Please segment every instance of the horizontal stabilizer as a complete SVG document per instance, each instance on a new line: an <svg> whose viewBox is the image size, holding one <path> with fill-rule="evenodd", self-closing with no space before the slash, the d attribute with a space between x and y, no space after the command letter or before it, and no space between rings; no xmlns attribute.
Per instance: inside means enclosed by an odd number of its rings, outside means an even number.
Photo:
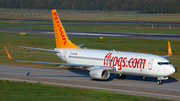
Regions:
<svg viewBox="0 0 180 101"><path fill-rule="evenodd" d="M82 45L78 45L78 47L81 47L85 44L80 44Z"/></svg>

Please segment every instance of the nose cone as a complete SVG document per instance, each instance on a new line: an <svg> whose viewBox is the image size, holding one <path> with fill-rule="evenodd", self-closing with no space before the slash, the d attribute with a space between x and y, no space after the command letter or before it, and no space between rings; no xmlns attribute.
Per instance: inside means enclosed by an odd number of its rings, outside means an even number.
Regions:
<svg viewBox="0 0 180 101"><path fill-rule="evenodd" d="M168 75L173 75L171 74L175 73L175 68L172 66L168 66L166 69L166 71Z"/></svg>

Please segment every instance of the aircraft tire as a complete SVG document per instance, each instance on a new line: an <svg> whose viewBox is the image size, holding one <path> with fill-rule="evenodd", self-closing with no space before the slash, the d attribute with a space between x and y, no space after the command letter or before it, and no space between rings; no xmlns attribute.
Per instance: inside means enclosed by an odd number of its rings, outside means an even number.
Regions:
<svg viewBox="0 0 180 101"><path fill-rule="evenodd" d="M117 79L125 79L126 77L126 75L122 75L118 74L117 77Z"/></svg>
<svg viewBox="0 0 180 101"><path fill-rule="evenodd" d="M163 84L161 80L158 80L157 84L160 85L162 85Z"/></svg>
<svg viewBox="0 0 180 101"><path fill-rule="evenodd" d="M89 78L93 81L95 79L91 77Z"/></svg>

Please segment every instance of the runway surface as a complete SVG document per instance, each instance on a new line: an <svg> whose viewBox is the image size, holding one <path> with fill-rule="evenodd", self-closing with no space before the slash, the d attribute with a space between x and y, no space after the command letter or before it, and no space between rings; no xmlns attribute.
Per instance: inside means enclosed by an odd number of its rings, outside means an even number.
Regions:
<svg viewBox="0 0 180 101"><path fill-rule="evenodd" d="M179 79L171 78L168 80L163 81L164 85L157 85L157 81L156 78L148 78L142 79L142 77L132 76L127 76L127 79L121 80L116 79L116 75L112 75L111 74L110 79L106 80L107 81L101 80L91 81L89 75L88 71L80 70L68 69L52 68L38 67L26 66L14 65L0 64L0 79L3 80L23 81L36 83L39 82L47 84L76 87L87 88L97 89L110 90L115 91L119 93L134 95L161 98L169 99L178 100L180 99L180 84ZM27 73L30 72L28 77Z"/></svg>
<svg viewBox="0 0 180 101"><path fill-rule="evenodd" d="M176 22L135 22L119 21L114 21L116 22L112 21L75 21L65 20L61 20L63 24L65 22L72 23L72 22L75 23L84 23L82 24L64 24L65 25L78 26L76 25L83 26L81 25L89 26L138 26L136 25L141 26L153 26L151 25L158 26L170 26L168 25L175 26L180 26L180 23ZM32 20L24 19L0 19L0 20L9 21L21 21L19 22L23 21L27 21L31 22L29 21L45 22L52 22L52 20L36 20L30 19ZM32 25L30 24L16 23L12 23L10 24L19 25ZM51 24L32 24L35 25L53 25ZM0 23L3 24L9 24L7 23ZM90 23L92 24L89 24ZM108 22L108 25L107 24ZM117 25L118 24L120 25Z"/></svg>
<svg viewBox="0 0 180 101"><path fill-rule="evenodd" d="M132 33L116 32L99 32L93 31L95 32L85 31L66 31L69 37L111 37L126 38L143 39L156 39L173 40L180 40L180 34L163 34L147 33ZM54 32L53 30L39 29L31 29L15 28L2 28L1 26L0 31L1 32L6 32L19 33L24 32L22 33L37 34L46 34L49 36L29 36L27 37L28 36L18 37L0 37L1 38L52 38L50 37L54 38Z"/></svg>
<svg viewBox="0 0 180 101"><path fill-rule="evenodd" d="M155 27L161 26L162 27L167 27L168 29L169 26L174 27L179 27L180 26L179 22L178 24L151 24L147 23L149 24L145 23L133 23L135 24L129 23L131 24L127 23L127 25L124 25L124 22L122 25L121 23L117 24L111 23L113 24L109 24L99 23L101 24L97 23L92 23L94 24L62 24L65 26L101 26L114 27L127 26L132 27L143 26L147 26L152 27L152 25ZM0 25L38 25L49 26L53 26L53 24L31 24L17 23L0 23Z"/></svg>

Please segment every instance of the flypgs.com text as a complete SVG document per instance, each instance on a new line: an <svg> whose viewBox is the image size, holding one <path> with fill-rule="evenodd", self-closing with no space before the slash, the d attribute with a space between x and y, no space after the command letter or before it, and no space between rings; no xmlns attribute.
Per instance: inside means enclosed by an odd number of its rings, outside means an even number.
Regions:
<svg viewBox="0 0 180 101"><path fill-rule="evenodd" d="M105 56L104 61L104 65L106 66L113 67L118 66L118 68L116 69L121 70L122 68L122 67L137 68L144 69L145 67L146 59L142 59L142 58L139 59L135 58L131 58L128 60L127 61L127 57L124 57L112 56L112 53L109 53Z"/></svg>

